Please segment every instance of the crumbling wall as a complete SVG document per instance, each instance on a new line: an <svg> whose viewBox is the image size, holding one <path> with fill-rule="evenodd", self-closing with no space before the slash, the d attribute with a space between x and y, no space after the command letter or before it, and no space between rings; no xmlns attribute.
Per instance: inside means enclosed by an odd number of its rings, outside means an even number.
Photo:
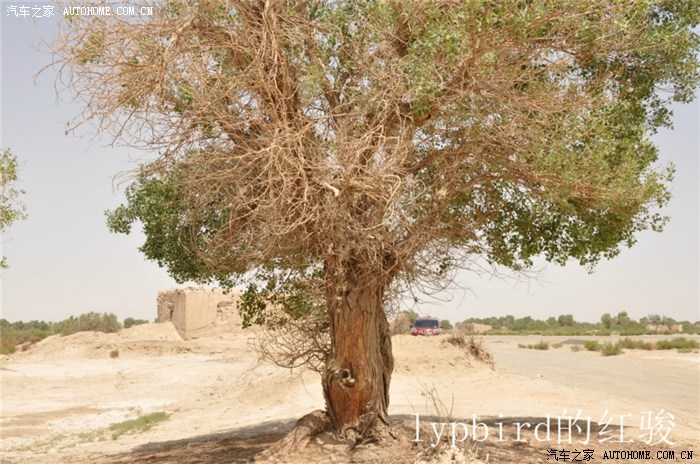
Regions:
<svg viewBox="0 0 700 464"><path fill-rule="evenodd" d="M188 339L219 335L225 333L240 332L242 328L237 306L241 293L234 292L226 294L221 289L189 288L182 288L159 292L157 299L157 322L171 321L176 329L183 339Z"/></svg>

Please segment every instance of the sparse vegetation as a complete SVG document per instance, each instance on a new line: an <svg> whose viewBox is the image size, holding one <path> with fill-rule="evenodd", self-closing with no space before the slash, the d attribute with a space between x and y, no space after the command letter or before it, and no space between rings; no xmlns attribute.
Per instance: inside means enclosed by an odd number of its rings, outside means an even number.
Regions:
<svg viewBox="0 0 700 464"><path fill-rule="evenodd" d="M580 345L571 345L570 348L572 352L577 352L582 350L580 349L582 349Z"/></svg>
<svg viewBox="0 0 700 464"><path fill-rule="evenodd" d="M113 313L105 313L89 312L76 317L72 316L58 324L62 326L60 331L61 335L70 335L78 332L87 331L97 331L107 333L111 333L119 331L122 327L117 318Z"/></svg>
<svg viewBox="0 0 700 464"><path fill-rule="evenodd" d="M694 340L687 339L682 337L678 337L670 340L660 340L656 342L656 349L661 350L665 350L676 349L680 351L687 352L700 348L700 343Z"/></svg>
<svg viewBox="0 0 700 464"><path fill-rule="evenodd" d="M28 445L12 447L8 450L15 451L32 451L45 453L50 449L60 446L65 446L69 444L106 441L110 436L113 440L118 439L121 435L138 433L147 431L157 424L166 420L170 417L170 413L160 411L140 416L136 418L112 424L104 428L94 429L74 434L58 434L45 439L37 440Z"/></svg>
<svg viewBox="0 0 700 464"><path fill-rule="evenodd" d="M613 356L618 355L622 353L622 349L619 342L616 343L606 342L601 346L601 352L603 356Z"/></svg>
<svg viewBox="0 0 700 464"><path fill-rule="evenodd" d="M458 324L480 324L489 325L493 328L486 335L538 335L547 336L564 335L568 336L575 335L611 335L615 333L626 336L666 333L672 333L679 330L687 334L700 334L700 320L693 323L686 321L677 321L670 317L655 315L644 316L638 321L633 320L625 310L614 316L608 313L602 316L600 322L594 323L576 321L571 314L564 314L557 317L552 316L543 321L527 316L519 319L511 315L498 317L478 318L470 318Z"/></svg>
<svg viewBox="0 0 700 464"><path fill-rule="evenodd" d="M473 357L478 360L492 366L494 364L492 355L486 349L483 345L483 339L457 331L451 333L445 337L443 343L448 343L463 349Z"/></svg>
<svg viewBox="0 0 700 464"><path fill-rule="evenodd" d="M584 342L584 348L588 351L600 351L601 348L599 342L598 342L594 340L588 340Z"/></svg>
<svg viewBox="0 0 700 464"><path fill-rule="evenodd" d="M110 357L114 359L114 358L118 358L120 354L119 351L120 350L114 349L110 352Z"/></svg>
<svg viewBox="0 0 700 464"><path fill-rule="evenodd" d="M539 342L534 344L518 344L518 348L522 348L540 350L549 350L550 347L550 343L543 340Z"/></svg>
<svg viewBox="0 0 700 464"><path fill-rule="evenodd" d="M150 430L155 424L167 420L171 414L160 411L138 417L138 418L112 424L108 427L111 433L112 439L115 440L123 434L144 432Z"/></svg>
<svg viewBox="0 0 700 464"><path fill-rule="evenodd" d="M127 329L128 328L138 325L146 324L150 322L149 321L144 319L135 319L131 317L129 317L123 320L123 328Z"/></svg>
<svg viewBox="0 0 700 464"><path fill-rule="evenodd" d="M21 321L10 322L5 319L0 319L0 354L13 354L18 348L24 351L30 349L32 345L52 335L69 335L84 331L96 331L110 333L119 331L122 327L114 313L106 313L90 312L76 316L72 316L67 319L58 322L34 321L25 322ZM149 322L141 319L128 318L124 319L124 328Z"/></svg>
<svg viewBox="0 0 700 464"><path fill-rule="evenodd" d="M626 337L618 342L623 349L635 349L650 350L654 349L654 344L650 342L646 342L642 340L634 340Z"/></svg>
<svg viewBox="0 0 700 464"><path fill-rule="evenodd" d="M48 323L41 321L33 321L26 323L21 322L15 323L10 323L4 319L0 319L0 354L10 354L15 352L18 346L21 346L23 350L27 350L35 343L55 333L51 329Z"/></svg>
<svg viewBox="0 0 700 464"><path fill-rule="evenodd" d="M636 340L626 337L614 343L610 342L602 344L594 340L588 340L584 342L584 348L589 351L599 351L605 356L621 355L623 349L654 350L668 350L675 349L681 353L688 353L700 349L700 344L698 341L681 337L677 337L670 340L659 340L655 342L649 342L641 340ZM581 351L577 344L571 347L571 351Z"/></svg>

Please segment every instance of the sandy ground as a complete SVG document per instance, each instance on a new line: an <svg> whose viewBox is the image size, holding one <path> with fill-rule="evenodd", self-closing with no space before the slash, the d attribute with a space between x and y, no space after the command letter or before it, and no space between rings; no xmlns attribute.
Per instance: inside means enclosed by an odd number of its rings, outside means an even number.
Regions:
<svg viewBox="0 0 700 464"><path fill-rule="evenodd" d="M66 337L55 336L1 361L2 413L0 418L2 463L161 462L244 462L279 438L304 414L324 407L318 374L291 372L259 361L247 343L254 333L182 341L170 323L140 325L116 334L81 333ZM700 459L700 353L627 351L621 356L603 357L598 353L571 351L570 345L581 343L582 337L547 338L564 343L561 348L540 351L518 348L519 343L536 343L541 337L484 337L484 345L494 354L495 368L482 364L457 347L444 343L446 336L427 338L396 336L393 341L396 367L392 380L390 413L395 421L403 424L413 440L417 420L423 447L436 442L435 429L449 439L436 448L449 448L450 431L454 428L457 440L475 423L483 422L478 439L488 427L487 441L495 449L518 446L512 423L550 423L549 437L543 424L537 439L523 424L523 439L539 446L525 462L547 462L547 449L655 449L696 450L695 459ZM156 411L168 412L171 416L148 431L111 438L109 425ZM566 428L558 433L557 418L578 415L585 434L588 415L592 424L588 446L581 443L585 435L577 434L570 445ZM227 446L225 453L207 455L213 446ZM505 437L498 438L498 423L506 423ZM599 428L606 417L619 427ZM196 459L171 458L177 456L200 456ZM109 355L116 349L120 355L114 359ZM620 438L620 416L624 424Z"/></svg>

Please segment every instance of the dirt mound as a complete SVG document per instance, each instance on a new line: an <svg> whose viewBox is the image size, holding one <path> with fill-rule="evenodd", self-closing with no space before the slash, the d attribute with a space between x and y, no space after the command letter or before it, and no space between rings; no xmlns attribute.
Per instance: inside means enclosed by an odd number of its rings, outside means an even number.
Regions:
<svg viewBox="0 0 700 464"><path fill-rule="evenodd" d="M133 341L131 340L146 341L158 340L165 341L182 341L181 337L171 322L165 322L159 323L137 325L127 329L123 329L114 335L117 335L120 341Z"/></svg>
<svg viewBox="0 0 700 464"><path fill-rule="evenodd" d="M488 365L473 357L466 348L456 345L447 342L447 336L424 337L407 335L397 335L392 338L392 344L395 361L395 372L402 373L413 373L429 371L441 371L455 367L475 369L488 368Z"/></svg>
<svg viewBox="0 0 700 464"><path fill-rule="evenodd" d="M170 321L165 323L145 324L136 326L114 333L92 332L79 332L68 336L57 335L51 336L31 346L25 351L20 351L12 355L12 359L18 361L42 361L72 358L101 358L112 355L116 356L126 353L136 353L144 355L161 355L185 353L194 351L200 352L205 349L195 342L185 342L181 338ZM112 354L115 350L119 353Z"/></svg>

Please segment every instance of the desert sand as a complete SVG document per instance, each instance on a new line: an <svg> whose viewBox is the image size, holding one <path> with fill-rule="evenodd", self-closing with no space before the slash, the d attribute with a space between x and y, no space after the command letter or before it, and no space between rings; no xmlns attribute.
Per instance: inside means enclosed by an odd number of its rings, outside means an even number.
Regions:
<svg viewBox="0 0 700 464"><path fill-rule="evenodd" d="M290 371L259 361L249 343L255 332L183 341L170 323L135 326L115 334L81 333L65 337L55 336L2 359L2 438L1 449L2 463L246 462L284 435L302 415L324 407L318 374ZM392 379L390 414L396 423L404 424L404 454L376 462L410 462L433 442L441 453L456 456L448 437L454 421L456 439L475 422L483 422L491 435L482 443L456 442L456 449L467 447L484 462L506 462L506 455L521 462L546 462L548 449L596 449L595 460L601 462L603 449L676 450L676 462L679 450L695 450L695 459L700 459L700 354L669 351L626 351L622 356L604 357L594 352L573 352L569 347L587 337L554 337L547 340L564 344L560 348L541 351L518 348L518 344L538 342L540 337L483 337L485 347L493 354L494 366L479 361L460 348L446 342L446 335L431 338L402 335L392 338L396 365ZM127 434L111 439L109 425L157 411L168 412L168 419L143 432ZM566 442L566 434L557 434L556 418L579 414L580 419L590 415L593 426L587 446L580 441ZM520 441L509 435L515 422L543 423L549 416L551 423L549 438L542 434L537 437L525 427ZM607 416L612 418L611 428L602 433L597 423ZM498 422L507 424L504 439L497 441ZM442 423L447 423L441 443L434 436ZM418 420L420 444L415 442L415 427ZM622 440L619 431L620 415L624 423ZM650 412L655 428L646 426ZM324 462L342 462L341 458L329 458Z"/></svg>

